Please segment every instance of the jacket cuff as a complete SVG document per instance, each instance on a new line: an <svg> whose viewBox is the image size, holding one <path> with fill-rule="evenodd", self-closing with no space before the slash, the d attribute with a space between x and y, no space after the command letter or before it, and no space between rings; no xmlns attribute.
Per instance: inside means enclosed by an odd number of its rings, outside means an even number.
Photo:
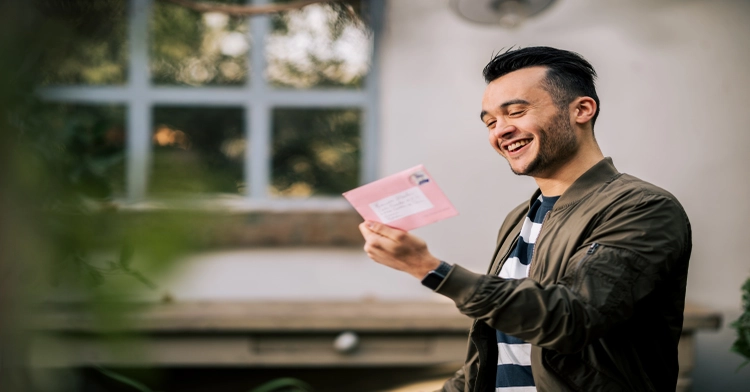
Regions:
<svg viewBox="0 0 750 392"><path fill-rule="evenodd" d="M485 275L472 272L458 265L454 265L440 284L435 290L435 292L443 295L453 300L459 306L467 302L476 292L485 276Z"/></svg>

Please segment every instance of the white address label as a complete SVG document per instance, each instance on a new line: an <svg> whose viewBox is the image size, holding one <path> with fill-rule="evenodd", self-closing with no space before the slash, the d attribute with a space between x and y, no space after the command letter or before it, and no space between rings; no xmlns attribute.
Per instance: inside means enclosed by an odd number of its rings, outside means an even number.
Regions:
<svg viewBox="0 0 750 392"><path fill-rule="evenodd" d="M369 204L370 207L380 219L382 223L386 224L423 211L433 208L433 205L419 187L413 187L406 190L379 200Z"/></svg>

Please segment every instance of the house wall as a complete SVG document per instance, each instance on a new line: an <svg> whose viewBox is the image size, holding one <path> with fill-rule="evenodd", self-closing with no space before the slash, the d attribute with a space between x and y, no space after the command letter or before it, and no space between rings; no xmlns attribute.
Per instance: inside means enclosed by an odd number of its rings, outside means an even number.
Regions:
<svg viewBox="0 0 750 392"><path fill-rule="evenodd" d="M536 186L532 179L514 176L486 142L486 131L478 117L484 86L480 72L493 53L511 46L547 45L577 51L590 60L599 73L598 88L603 107L595 131L605 155L611 156L619 169L659 185L674 193L685 207L693 225L694 241L687 300L722 312L725 324L718 332L702 332L698 336L694 391L744 391L750 383L750 368L734 373L742 358L728 351L734 337L727 325L739 315L741 283L750 276L750 266L744 250L750 226L748 203L741 202L749 193L750 143L750 77L746 71L750 60L750 22L750 2L722 0L559 0L552 8L514 30L475 25L461 19L449 9L447 0L394 0L388 1L379 62L380 72L379 175L384 176L423 162L460 212L459 216L415 231L438 257L483 272L493 251L496 232L506 213L529 196ZM441 300L409 277L371 263L359 249L278 249L274 250L244 250L192 257L164 288L179 300L209 299L224 300L270 299L297 300Z"/></svg>
<svg viewBox="0 0 750 392"><path fill-rule="evenodd" d="M727 325L740 314L740 286L750 275L746 247L750 228L748 204L741 201L749 194L750 142L750 77L746 71L750 60L750 22L750 3L741 1L672 1L561 0L544 13L513 30L467 23L450 11L446 0L389 1L382 53L382 138L381 173L389 174L418 163L424 163L460 211L459 217L419 230L435 254L478 271L484 271L492 251L495 233L507 211L529 196L536 184L531 179L514 176L486 141L486 131L478 117L484 85L480 72L493 53L512 46L544 45L573 50L585 56L597 68L601 112L595 131L605 156L611 156L619 169L664 187L679 198L692 221L694 240L687 295L689 301L723 312L724 326L720 332L702 332L698 337L695 391L745 390L750 383L750 368L734 373L742 358L728 351L735 336Z"/></svg>

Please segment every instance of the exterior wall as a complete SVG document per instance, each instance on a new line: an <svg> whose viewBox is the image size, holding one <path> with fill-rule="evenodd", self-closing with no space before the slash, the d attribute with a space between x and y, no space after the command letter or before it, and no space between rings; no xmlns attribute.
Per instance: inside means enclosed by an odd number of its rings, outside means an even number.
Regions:
<svg viewBox="0 0 750 392"><path fill-rule="evenodd" d="M750 276L750 267L744 247L747 240L749 207L741 201L750 191L746 170L750 167L750 112L746 107L750 99L750 77L746 73L750 52L746 43L750 33L750 3L735 1L667 1L561 0L545 13L514 30L469 24L448 10L446 2L418 0L389 2L382 56L382 174L387 174L423 162L457 206L461 216L418 231L438 256L483 272L491 253L495 234L506 212L530 195L536 184L530 179L513 176L506 164L486 143L486 132L478 118L484 84L480 73L493 52L512 46L546 45L577 51L590 60L599 73L598 90L603 107L595 132L605 155L613 157L618 169L660 185L678 196L687 211L695 231L687 299L723 312L725 326L739 316L741 283ZM694 390L745 390L750 383L750 368L734 373L742 358L728 351L735 335L726 326L718 333L699 333Z"/></svg>
<svg viewBox="0 0 750 392"><path fill-rule="evenodd" d="M391 0L387 5L380 58L380 130L379 175L387 175L423 162L459 210L460 216L414 231L425 239L435 255L477 271L484 271L493 249L496 231L508 210L525 200L536 187L532 179L514 176L487 143L485 130L478 118L484 84L480 72L493 53L511 46L548 45L577 51L591 61L600 75L598 88L603 107L595 133L606 156L611 156L619 169L667 188L680 199L693 222L694 248L688 288L688 300L723 312L725 325L738 316L741 284L750 273L743 246L750 228L750 207L740 200L750 192L746 171L750 166L750 109L750 78L747 74L750 3L741 1L677 0L646 1L584 0L560 0L552 8L514 30L469 24L450 11L447 0ZM410 278L370 263L359 250L298 249L241 251L194 257L166 288L178 299L261 300L354 300L369 299L442 301ZM742 358L728 351L734 336L726 326L719 332L699 333L694 390L740 391L750 384L750 368L734 373Z"/></svg>

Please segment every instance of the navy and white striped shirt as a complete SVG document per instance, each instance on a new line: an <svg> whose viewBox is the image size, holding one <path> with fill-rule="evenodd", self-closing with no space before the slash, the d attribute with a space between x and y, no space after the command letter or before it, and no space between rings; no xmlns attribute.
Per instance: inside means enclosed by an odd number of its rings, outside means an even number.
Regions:
<svg viewBox="0 0 750 392"><path fill-rule="evenodd" d="M507 335L501 331L497 331L498 359L496 378L496 392L532 392L536 390L532 374L530 358L531 344L517 338ZM532 205L523 224L518 241L499 273L499 277L510 279L518 279L528 277L531 259L536 241L546 214L550 211L559 197L548 197L540 196Z"/></svg>

